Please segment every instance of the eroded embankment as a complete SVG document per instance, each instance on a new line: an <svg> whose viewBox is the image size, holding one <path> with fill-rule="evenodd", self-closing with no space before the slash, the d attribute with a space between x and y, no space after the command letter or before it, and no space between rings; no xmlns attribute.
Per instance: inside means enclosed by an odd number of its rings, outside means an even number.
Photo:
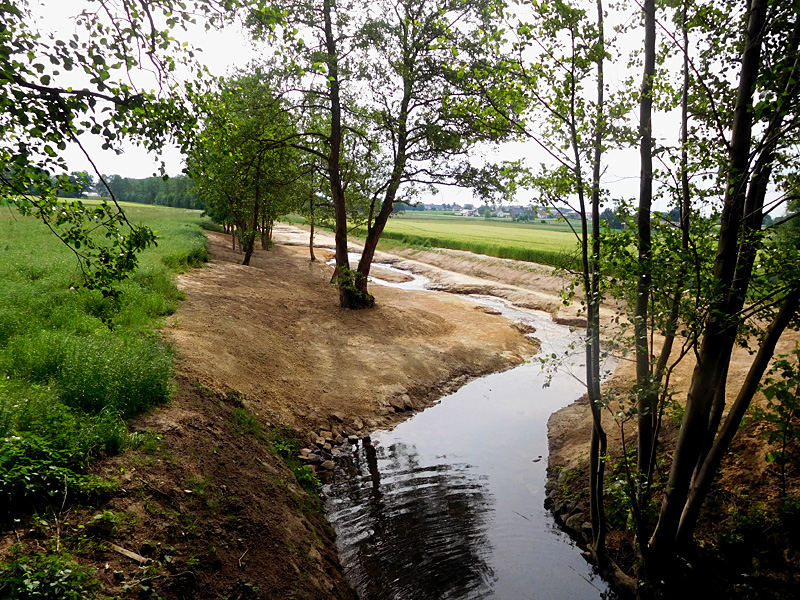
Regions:
<svg viewBox="0 0 800 600"><path fill-rule="evenodd" d="M310 263L303 248L278 245L268 252L258 252L250 268L236 264L239 255L228 250L226 238L216 233L209 236L216 259L208 268L182 276L180 284L188 296L178 314L168 322L164 333L176 346L182 371L214 390L240 393L248 407L270 424L290 426L301 432L333 427L333 422L358 418L368 427L391 423L395 410L391 408L391 399L408 395L413 409L421 408L452 387L453 381L502 369L517 363L530 353L529 342L502 317L487 314L455 295L405 291L373 286L377 307L363 311L346 311L337 307L337 292L329 286L330 270L322 261Z"/></svg>
<svg viewBox="0 0 800 600"><path fill-rule="evenodd" d="M159 435L164 458L144 459L129 480L143 504L124 509L148 513L131 532L130 546L138 547L140 537L177 548L184 562L192 559L185 578L192 580L195 597L213 597L212 592L261 588L255 597L350 598L352 592L344 585L330 533L317 504L293 481L293 476L264 442L272 428L290 427L306 442L310 433L330 432L331 437L364 434L380 426L391 426L474 377L516 365L534 350L529 340L505 318L487 313L459 296L374 287L376 309L354 312L337 308L337 292L329 286L330 270L322 261L310 263L304 248L278 245L269 252L258 250L249 268L239 265L240 255L228 248L228 237L209 234L214 259L208 267L190 272L179 279L187 299L163 331L176 350L179 386L173 403L135 425ZM165 586L158 586L169 597L179 597ZM188 524L173 516L190 515ZM116 461L103 466L113 472Z"/></svg>

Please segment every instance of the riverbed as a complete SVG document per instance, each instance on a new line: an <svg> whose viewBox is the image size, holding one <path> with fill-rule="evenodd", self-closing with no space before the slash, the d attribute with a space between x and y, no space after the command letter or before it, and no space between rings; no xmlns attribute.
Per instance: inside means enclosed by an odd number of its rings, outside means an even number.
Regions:
<svg viewBox="0 0 800 600"><path fill-rule="evenodd" d="M584 392L582 343L579 334L553 322L546 313L517 310L496 299L476 296L473 300L533 326L542 349L535 359L511 370L474 380L433 406L396 427L393 431L377 431L361 442L350 459L340 463L324 489L327 515L336 532L339 554L349 581L362 600L458 599L591 599L611 597L606 586L582 557L578 548L556 525L544 505L547 456L547 419L553 412L572 402ZM543 369L539 357L557 357L559 369Z"/></svg>

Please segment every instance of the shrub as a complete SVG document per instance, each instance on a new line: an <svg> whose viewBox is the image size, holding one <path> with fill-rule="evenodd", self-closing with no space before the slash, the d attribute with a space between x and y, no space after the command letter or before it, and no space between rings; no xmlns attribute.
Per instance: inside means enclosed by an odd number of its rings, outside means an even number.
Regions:
<svg viewBox="0 0 800 600"><path fill-rule="evenodd" d="M0 573L0 597L18 600L81 600L97 598L102 585L94 576L92 569L77 564L67 554L52 554L40 553L33 556L24 556L17 553L9 563L2 565Z"/></svg>
<svg viewBox="0 0 800 600"><path fill-rule="evenodd" d="M20 512L29 512L34 509L61 501L66 497L93 500L112 490L114 485L80 473L76 469L80 467L76 460L65 451L56 449L49 445L47 441L37 436L28 434L24 436L14 436L5 438L0 449L0 504L3 508L3 517L7 519Z"/></svg>

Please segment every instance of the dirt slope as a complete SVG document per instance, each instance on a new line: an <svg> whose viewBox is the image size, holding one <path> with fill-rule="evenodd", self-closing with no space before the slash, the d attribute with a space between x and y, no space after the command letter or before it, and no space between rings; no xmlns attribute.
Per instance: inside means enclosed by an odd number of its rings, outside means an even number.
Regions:
<svg viewBox="0 0 800 600"><path fill-rule="evenodd" d="M443 391L464 382L464 376L474 376L506 368L521 361L533 347L506 319L477 310L475 304L457 296L372 286L377 307L362 312L338 309L336 291L328 284L333 270L322 261L311 263L304 248L277 244L272 250L257 252L249 268L237 264L240 255L230 250L225 235L209 233L214 261L206 268L181 276L179 284L186 294L186 301L167 325L165 334L176 346L181 373L220 393L240 393L246 406L270 424L290 426L302 432L326 429L335 413L334 421L361 419L367 428L401 418L389 407L391 399L408 395L413 406L418 409L440 397Z"/></svg>

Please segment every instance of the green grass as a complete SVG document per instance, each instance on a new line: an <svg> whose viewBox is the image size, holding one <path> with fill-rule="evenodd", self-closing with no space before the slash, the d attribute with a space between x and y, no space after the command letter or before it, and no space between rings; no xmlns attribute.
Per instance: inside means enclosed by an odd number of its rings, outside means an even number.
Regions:
<svg viewBox="0 0 800 600"><path fill-rule="evenodd" d="M446 214L440 211L428 211L424 213L412 212L394 216L389 220L380 239L411 246L455 249L491 256L538 263L558 267L575 268L577 264L576 239L568 224L562 220L550 219L529 223L514 222L510 219L463 217ZM281 220L294 225L305 224L307 220L297 215L285 215ZM364 237L366 232L360 228L352 231L355 237ZM573 221L574 228L579 225Z"/></svg>
<svg viewBox="0 0 800 600"><path fill-rule="evenodd" d="M159 236L158 246L142 254L139 268L119 286L121 293L116 299L80 287L81 274L73 254L36 219L21 217L7 208L0 211L0 439L4 439L0 462L0 519L10 519L18 513L39 509L55 501L60 504L66 487L74 498L89 496L99 483L82 474L91 458L118 451L130 442L125 420L171 397L172 355L158 333L164 318L175 311L182 296L172 280L172 272L184 270L207 259L206 239L200 227L200 212L151 206L126 205L129 220L149 225Z"/></svg>
<svg viewBox="0 0 800 600"><path fill-rule="evenodd" d="M576 240L566 223L548 220L547 224L535 223L518 223L510 220L457 217L440 215L420 216L415 214L395 217L389 220L382 237L411 245L456 249L503 258L533 262L562 267L573 263Z"/></svg>

